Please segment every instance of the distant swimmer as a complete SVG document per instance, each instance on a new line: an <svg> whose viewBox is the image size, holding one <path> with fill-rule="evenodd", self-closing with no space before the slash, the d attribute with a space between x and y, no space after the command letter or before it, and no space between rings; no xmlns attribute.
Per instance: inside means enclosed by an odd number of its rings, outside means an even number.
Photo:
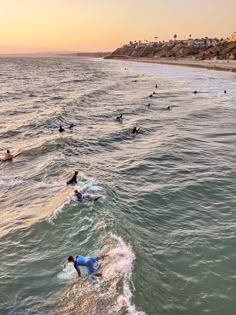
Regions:
<svg viewBox="0 0 236 315"><path fill-rule="evenodd" d="M196 94L199 93L203 93L201 94L206 93L210 93L208 92L201 92L196 90L192 93Z"/></svg>
<svg viewBox="0 0 236 315"><path fill-rule="evenodd" d="M71 177L67 182L67 185L73 185L77 184L77 181L78 171L75 171L73 175Z"/></svg>
<svg viewBox="0 0 236 315"><path fill-rule="evenodd" d="M123 114L120 114L120 116L118 116L117 115L116 120L120 122L123 120Z"/></svg>
<svg viewBox="0 0 236 315"><path fill-rule="evenodd" d="M145 106L149 107L151 106L151 103L150 103Z"/></svg>
<svg viewBox="0 0 236 315"><path fill-rule="evenodd" d="M171 108L170 105L169 107L168 105L167 110L169 110L170 112Z"/></svg>
<svg viewBox="0 0 236 315"><path fill-rule="evenodd" d="M103 254L99 256L86 256L88 257L80 256L74 256L76 257L70 256L68 258L68 262L74 264L74 268L75 268L77 272L79 277L81 277L80 267L82 266L86 267L89 275L92 276L102 276L102 275L98 270L100 266L100 263L98 266L98 263L106 257L108 256L107 254Z"/></svg>
<svg viewBox="0 0 236 315"><path fill-rule="evenodd" d="M228 93L226 92L228 91L224 90L224 94Z"/></svg>
<svg viewBox="0 0 236 315"><path fill-rule="evenodd" d="M150 94L149 96L150 98L153 97L153 94Z"/></svg>
<svg viewBox="0 0 236 315"><path fill-rule="evenodd" d="M140 127L136 126L135 126L132 131L131 134L131 135L135 135L139 133L140 129Z"/></svg>
<svg viewBox="0 0 236 315"><path fill-rule="evenodd" d="M71 129L75 126L73 123L71 123L68 128Z"/></svg>
<svg viewBox="0 0 236 315"><path fill-rule="evenodd" d="M64 132L66 130L61 126L63 125L60 125L59 130L59 132Z"/></svg>
<svg viewBox="0 0 236 315"><path fill-rule="evenodd" d="M157 94L154 90L153 95Z"/></svg>
<svg viewBox="0 0 236 315"><path fill-rule="evenodd" d="M74 195L80 203L81 202L93 202L98 200L102 198L102 196L101 195L97 195L83 194L84 193L77 191L79 190L74 190Z"/></svg>
<svg viewBox="0 0 236 315"><path fill-rule="evenodd" d="M14 157L15 156L11 154L9 149L8 151L7 149L7 153L6 151L4 158L3 157L3 161L11 161Z"/></svg>
<svg viewBox="0 0 236 315"><path fill-rule="evenodd" d="M157 83L155 87L157 88L157 86L158 88Z"/></svg>

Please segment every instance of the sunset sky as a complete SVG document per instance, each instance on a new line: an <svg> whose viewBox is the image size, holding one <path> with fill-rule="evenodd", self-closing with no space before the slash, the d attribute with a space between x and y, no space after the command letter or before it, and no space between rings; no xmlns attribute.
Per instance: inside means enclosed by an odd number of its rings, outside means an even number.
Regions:
<svg viewBox="0 0 236 315"><path fill-rule="evenodd" d="M45 51L110 51L131 40L154 40L155 35L161 40L166 40L173 37L175 32L179 38L188 38L189 33L194 37L228 37L236 28L235 16L236 8L236 0L108 0L0 0L0 53L15 53Z"/></svg>

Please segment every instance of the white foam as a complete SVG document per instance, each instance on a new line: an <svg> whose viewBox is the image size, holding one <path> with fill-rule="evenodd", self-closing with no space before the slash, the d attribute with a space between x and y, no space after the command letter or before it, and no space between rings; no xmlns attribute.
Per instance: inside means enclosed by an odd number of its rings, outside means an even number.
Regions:
<svg viewBox="0 0 236 315"><path fill-rule="evenodd" d="M70 204L71 200L71 199L69 196L64 203L59 207L54 210L52 214L50 214L47 220L48 222L49 223L53 225L54 225L54 221L63 210L64 206L68 204Z"/></svg>
<svg viewBox="0 0 236 315"><path fill-rule="evenodd" d="M16 180L0 180L0 187L12 187L24 184L25 183L26 183L25 181L18 179L14 179Z"/></svg>
<svg viewBox="0 0 236 315"><path fill-rule="evenodd" d="M36 184L36 188L44 188L57 187L61 187L66 186L65 182L45 182L41 181L43 182L37 182Z"/></svg>
<svg viewBox="0 0 236 315"><path fill-rule="evenodd" d="M138 315L144 315L145 313L136 310L136 306L132 302L132 298L133 296L131 288L135 289L132 280L132 275L133 265L135 258L136 258L131 245L124 242L122 238L112 234L111 236L117 243L116 247L108 253L110 261L104 270L103 274L104 280L108 281L118 275L119 279L121 276L123 283L123 291L118 297L113 311L118 313L124 306L127 310L127 314Z"/></svg>

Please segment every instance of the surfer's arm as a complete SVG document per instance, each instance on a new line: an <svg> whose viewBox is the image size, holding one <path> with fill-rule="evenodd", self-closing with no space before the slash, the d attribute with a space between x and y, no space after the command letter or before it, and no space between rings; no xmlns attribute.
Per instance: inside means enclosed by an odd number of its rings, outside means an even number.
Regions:
<svg viewBox="0 0 236 315"><path fill-rule="evenodd" d="M74 266L78 274L78 277L81 277L81 273L79 268L78 265L75 264Z"/></svg>

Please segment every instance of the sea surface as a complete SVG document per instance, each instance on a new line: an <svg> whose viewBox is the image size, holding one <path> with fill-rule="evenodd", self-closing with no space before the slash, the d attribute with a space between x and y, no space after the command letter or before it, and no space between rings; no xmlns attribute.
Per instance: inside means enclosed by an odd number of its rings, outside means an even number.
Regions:
<svg viewBox="0 0 236 315"><path fill-rule="evenodd" d="M0 315L20 315L110 315L123 314L156 315L236 315L236 73L174 66L83 58L59 58L0 58L0 153L2 157L7 149L14 153L20 153L13 161L0 163ZM70 279L63 278L63 268L69 255L97 255L108 251L109 257L103 261L103 278L94 280L87 277ZM103 195L102 199L96 202L78 203L73 197L73 187L66 186L66 181L76 169L87 183L77 187L93 195ZM129 134L134 126L141 126L140 133L134 137ZM116 116L122 113L124 117L123 122L116 121ZM60 124L66 129L64 133L57 132ZM76 125L71 131L67 128L72 122ZM195 89L203 93L194 94Z"/></svg>

